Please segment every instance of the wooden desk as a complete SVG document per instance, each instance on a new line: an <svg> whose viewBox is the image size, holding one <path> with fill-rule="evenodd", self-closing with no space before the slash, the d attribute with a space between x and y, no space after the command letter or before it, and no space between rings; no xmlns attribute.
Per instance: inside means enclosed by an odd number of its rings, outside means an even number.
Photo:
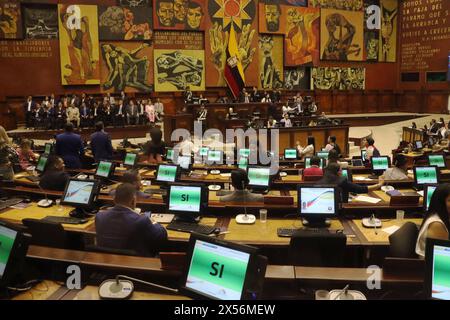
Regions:
<svg viewBox="0 0 450 320"><path fill-rule="evenodd" d="M32 289L21 293L13 297L12 300L59 300L67 293L67 289L60 283L53 281L49 280L45 280L35 285Z"/></svg>

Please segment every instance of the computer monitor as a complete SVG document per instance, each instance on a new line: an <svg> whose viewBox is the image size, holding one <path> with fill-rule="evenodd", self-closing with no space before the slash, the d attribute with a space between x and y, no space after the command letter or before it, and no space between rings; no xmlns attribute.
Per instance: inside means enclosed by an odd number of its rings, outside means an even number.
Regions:
<svg viewBox="0 0 450 320"><path fill-rule="evenodd" d="M112 162L106 161L100 161L98 164L95 174L95 177L102 179L109 179L112 175L114 171L114 165Z"/></svg>
<svg viewBox="0 0 450 320"><path fill-rule="evenodd" d="M428 211L432 196L437 187L437 185L426 184L427 185L424 185L423 205L423 207L425 212L427 212Z"/></svg>
<svg viewBox="0 0 450 320"><path fill-rule="evenodd" d="M382 172L390 168L390 158L387 156L381 156L379 157L372 157L371 160L372 170L375 172Z"/></svg>
<svg viewBox="0 0 450 320"><path fill-rule="evenodd" d="M329 152L330 151L319 151L321 152L317 152L316 155L320 158L324 158L322 159L328 160Z"/></svg>
<svg viewBox="0 0 450 320"><path fill-rule="evenodd" d="M428 155L428 165L432 166L436 166L439 168L445 168L446 166L444 155L440 154L438 155Z"/></svg>
<svg viewBox="0 0 450 320"><path fill-rule="evenodd" d="M311 167L311 157L306 157L305 160L305 169ZM324 158L320 158L320 165L319 167L323 169L325 166L326 160Z"/></svg>
<svg viewBox="0 0 450 320"><path fill-rule="evenodd" d="M421 140L417 140L415 141L414 142L415 150L421 150L423 148L423 144Z"/></svg>
<svg viewBox="0 0 450 320"><path fill-rule="evenodd" d="M284 158L287 160L296 160L297 158L297 149L293 148L289 148L284 150Z"/></svg>
<svg viewBox="0 0 450 320"><path fill-rule="evenodd" d="M208 154L209 148L207 147L201 147L199 151L199 155L202 156L206 157Z"/></svg>
<svg viewBox="0 0 450 320"><path fill-rule="evenodd" d="M241 169L247 170L248 164L248 158L246 157L240 157L238 163L238 168Z"/></svg>
<svg viewBox="0 0 450 320"><path fill-rule="evenodd" d="M130 167L134 167L136 164L138 159L138 155L135 153L126 153L124 160L124 165Z"/></svg>
<svg viewBox="0 0 450 320"><path fill-rule="evenodd" d="M424 166L422 167L414 167L413 170L415 182L416 187L423 187L423 185L428 184L438 184L439 182L439 172L437 167L433 166Z"/></svg>
<svg viewBox="0 0 450 320"><path fill-rule="evenodd" d="M248 166L248 174L249 182L248 186L251 188L260 189L268 189L270 185L270 167L266 167Z"/></svg>
<svg viewBox="0 0 450 320"><path fill-rule="evenodd" d="M326 218L335 217L338 215L339 205L339 200L338 202L339 194L337 186L315 185L298 185L297 189L298 193L298 213L300 217L305 218L303 222L304 226L315 226L322 227L327 226Z"/></svg>
<svg viewBox="0 0 450 320"><path fill-rule="evenodd" d="M223 160L223 152L219 150L208 150L207 161L208 164L222 164Z"/></svg>
<svg viewBox="0 0 450 320"><path fill-rule="evenodd" d="M250 149L239 149L239 156L242 157L249 157L250 155Z"/></svg>
<svg viewBox="0 0 450 320"><path fill-rule="evenodd" d="M264 275L266 271L267 258L257 255L257 249L252 247L198 234L191 234L187 252L187 260L184 272L182 278L180 292L185 295L197 299L232 300L254 300L259 298L264 282Z"/></svg>
<svg viewBox="0 0 450 320"><path fill-rule="evenodd" d="M83 180L72 178L67 183L63 194L62 201L63 204L77 208L70 213L71 216L80 217L84 217L86 214L86 210L92 208L97 195L99 191L99 180Z"/></svg>
<svg viewBox="0 0 450 320"><path fill-rule="evenodd" d="M15 276L21 272L21 266L24 261L28 246L26 241L24 241L24 236L20 232L1 222L0 223L0 288L5 287L14 282Z"/></svg>
<svg viewBox="0 0 450 320"><path fill-rule="evenodd" d="M38 160L38 162L36 166L36 171L40 172L38 173L43 173L45 171L47 164L48 160L48 156L46 155L41 155Z"/></svg>
<svg viewBox="0 0 450 320"><path fill-rule="evenodd" d="M439 300L450 300L450 241L446 240L440 240L429 238L426 243L425 261L426 263L426 274L424 286L425 290L425 294L428 299Z"/></svg>
<svg viewBox="0 0 450 320"><path fill-rule="evenodd" d="M166 152L166 160L171 161L175 160L174 159L174 150L172 148L168 148Z"/></svg>
<svg viewBox="0 0 450 320"><path fill-rule="evenodd" d="M363 160L361 159L352 159L351 162L352 162L352 166L355 167L363 167L364 165Z"/></svg>
<svg viewBox="0 0 450 320"><path fill-rule="evenodd" d="M341 176L346 178L348 180L346 181L352 182L353 178L352 177L352 172L351 170L347 168L343 168L342 170L341 168Z"/></svg>
<svg viewBox="0 0 450 320"><path fill-rule="evenodd" d="M44 152L44 154L49 155L52 153L53 148L53 144L51 143L45 143Z"/></svg>
<svg viewBox="0 0 450 320"><path fill-rule="evenodd" d="M191 164L192 164L191 160L191 156L183 156L179 155L177 158L177 163L180 167L182 170L189 171L191 168Z"/></svg>
<svg viewBox="0 0 450 320"><path fill-rule="evenodd" d="M174 165L160 164L157 170L156 181L165 183L170 182L175 182L179 175L179 167L178 165Z"/></svg>
<svg viewBox="0 0 450 320"><path fill-rule="evenodd" d="M168 212L176 215L176 220L194 221L198 221L198 219L204 212L208 204L208 195L207 188L202 185L169 184L168 197L166 197Z"/></svg>

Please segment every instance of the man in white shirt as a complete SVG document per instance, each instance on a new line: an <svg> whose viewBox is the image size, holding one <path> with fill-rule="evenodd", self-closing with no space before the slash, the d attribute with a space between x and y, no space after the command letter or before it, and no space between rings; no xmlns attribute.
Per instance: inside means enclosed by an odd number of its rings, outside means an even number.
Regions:
<svg viewBox="0 0 450 320"><path fill-rule="evenodd" d="M78 108L73 104L71 104L67 109L67 123L71 123L76 122L77 127L81 126L80 125L80 112Z"/></svg>
<svg viewBox="0 0 450 320"><path fill-rule="evenodd" d="M35 106L35 104L32 99L32 96L28 96L27 100L24 104L23 110L24 108L25 116L26 128L31 128L33 125L33 120L32 122L33 117L33 113Z"/></svg>
<svg viewBox="0 0 450 320"><path fill-rule="evenodd" d="M191 140L190 136L182 138L183 139L180 143L179 142L175 148L177 150L178 150L180 155L185 156L189 156L193 154L194 153L198 152L198 149Z"/></svg>
<svg viewBox="0 0 450 320"><path fill-rule="evenodd" d="M122 126L126 125L125 124L125 110L126 108L122 99L120 99L119 102L118 106L115 108L114 112L113 121L113 125L116 126L119 124Z"/></svg>
<svg viewBox="0 0 450 320"><path fill-rule="evenodd" d="M283 119L280 120L280 123L283 123L285 128L289 127L292 127L292 123L290 119L288 114L285 114Z"/></svg>
<svg viewBox="0 0 450 320"><path fill-rule="evenodd" d="M163 115L164 117L164 106L162 102L161 102L159 98L157 98L157 100L155 104L154 104L156 115L157 120L160 121L162 117Z"/></svg>

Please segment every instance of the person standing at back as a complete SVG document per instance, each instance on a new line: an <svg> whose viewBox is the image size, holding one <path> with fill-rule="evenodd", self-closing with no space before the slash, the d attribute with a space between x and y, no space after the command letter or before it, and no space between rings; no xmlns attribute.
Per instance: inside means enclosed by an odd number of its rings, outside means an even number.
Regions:
<svg viewBox="0 0 450 320"><path fill-rule="evenodd" d="M73 132L74 128L72 123L67 123L65 126L65 132L60 134L56 136L56 146L55 144L56 154L63 159L66 167L72 169L77 169L81 168L81 162L80 157L84 154L84 150L83 143L81 137Z"/></svg>
<svg viewBox="0 0 450 320"><path fill-rule="evenodd" d="M365 159L362 160L368 161L370 162L372 157L378 157L380 156L380 152L379 151L375 146L374 144L375 142L373 138L369 137L368 139L367 137L365 144L367 152L366 151Z"/></svg>
<svg viewBox="0 0 450 320"><path fill-rule="evenodd" d="M95 162L102 160L111 160L113 155L113 149L111 139L108 133L104 132L104 125L101 121L96 123L95 128L96 126L96 132L92 134L90 138L91 142L91 147Z"/></svg>
<svg viewBox="0 0 450 320"><path fill-rule="evenodd" d="M333 149L336 150L339 156L341 155L341 150L337 143L336 142L336 137L334 136L329 136L328 140L328 144L325 147L326 150L329 151Z"/></svg>

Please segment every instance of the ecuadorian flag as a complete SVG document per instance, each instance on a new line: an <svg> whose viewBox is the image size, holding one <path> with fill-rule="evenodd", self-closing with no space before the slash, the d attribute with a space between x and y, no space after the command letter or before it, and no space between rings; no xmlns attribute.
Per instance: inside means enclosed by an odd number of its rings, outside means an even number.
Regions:
<svg viewBox="0 0 450 320"><path fill-rule="evenodd" d="M236 34L234 30L233 24L231 24L229 39L226 54L226 60L224 72L224 77L229 87L232 92L234 97L237 98L242 90L245 86L245 80L244 71L240 60L238 47L236 38Z"/></svg>

